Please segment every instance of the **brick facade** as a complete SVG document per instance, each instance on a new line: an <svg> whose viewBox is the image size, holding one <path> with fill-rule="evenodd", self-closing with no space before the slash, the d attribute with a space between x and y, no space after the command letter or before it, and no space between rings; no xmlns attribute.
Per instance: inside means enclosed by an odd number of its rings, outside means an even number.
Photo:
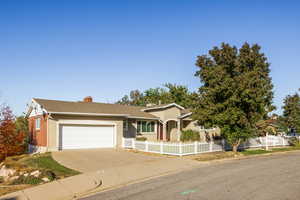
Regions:
<svg viewBox="0 0 300 200"><path fill-rule="evenodd" d="M29 132L30 142L28 142L32 145L41 146L47 146L47 115L44 116L42 115L38 116L34 116L29 118ZM35 119L40 118L40 129L36 129Z"/></svg>

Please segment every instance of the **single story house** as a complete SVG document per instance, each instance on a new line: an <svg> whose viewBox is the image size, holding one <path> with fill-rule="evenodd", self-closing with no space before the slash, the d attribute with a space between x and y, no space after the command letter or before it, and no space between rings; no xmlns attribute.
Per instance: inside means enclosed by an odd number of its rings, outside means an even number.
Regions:
<svg viewBox="0 0 300 200"><path fill-rule="evenodd" d="M201 139L205 141L205 132L214 130L206 130L199 126L191 118L192 113L187 109L175 103L160 105L153 105L145 107L100 103L93 102L92 97L87 97L82 101L74 102L33 98L28 109L27 116L29 120L30 142L30 150L42 152L49 151L55 151L67 149L106 148L122 147L122 138L146 137L150 141L179 141L181 130L190 129L198 130L201 134Z"/></svg>

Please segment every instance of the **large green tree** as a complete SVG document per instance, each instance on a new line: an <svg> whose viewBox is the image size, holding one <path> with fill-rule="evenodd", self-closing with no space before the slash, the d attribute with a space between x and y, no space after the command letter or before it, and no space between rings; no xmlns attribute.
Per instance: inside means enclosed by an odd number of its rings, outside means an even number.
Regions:
<svg viewBox="0 0 300 200"><path fill-rule="evenodd" d="M119 104L129 105L140 106L145 106L148 104L159 104L174 103L174 102L184 107L188 108L192 107L193 102L197 94L193 93L190 92L186 86L168 83L163 85L165 86L164 87L150 88L144 91L145 92L140 92L139 90L135 90L131 91L129 96L125 95L122 99L117 102Z"/></svg>
<svg viewBox="0 0 300 200"><path fill-rule="evenodd" d="M243 44L240 49L224 43L219 47L215 47L209 51L209 55L198 56L196 64L199 68L194 76L199 77L202 84L198 91L198 99L195 105L193 117L198 123L207 127L217 126L221 129L221 133L232 146L235 153L239 145L248 138L254 136L257 128L256 124L258 121L266 118L268 113L274 108L272 105L273 94L272 90L273 86L271 81L269 64L264 54L260 52L261 47L256 44L251 46L247 43Z"/></svg>
<svg viewBox="0 0 300 200"><path fill-rule="evenodd" d="M291 130L299 132L300 130L300 97L298 93L293 94L295 95L288 95L284 100L283 113L283 120L286 126Z"/></svg>

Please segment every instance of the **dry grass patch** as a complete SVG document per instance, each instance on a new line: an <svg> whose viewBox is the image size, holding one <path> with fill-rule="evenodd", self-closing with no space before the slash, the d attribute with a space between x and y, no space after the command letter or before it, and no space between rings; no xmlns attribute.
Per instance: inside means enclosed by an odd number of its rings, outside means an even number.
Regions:
<svg viewBox="0 0 300 200"><path fill-rule="evenodd" d="M27 184L19 185L1 185L0 183L0 196L13 192L24 189L31 187L33 186L28 184L26 185Z"/></svg>
<svg viewBox="0 0 300 200"><path fill-rule="evenodd" d="M150 156L164 157L168 157L172 158L177 157L177 158L180 156L170 155L163 154L157 153L145 152L137 150L131 149L127 150L126 151L134 153L147 155Z"/></svg>
<svg viewBox="0 0 300 200"><path fill-rule="evenodd" d="M217 160L221 159L232 158L242 156L242 154L238 152L236 155L235 153L230 151L231 152L217 152L205 153L194 155L189 156L185 156L185 158L188 158L193 160L202 161L206 161Z"/></svg>

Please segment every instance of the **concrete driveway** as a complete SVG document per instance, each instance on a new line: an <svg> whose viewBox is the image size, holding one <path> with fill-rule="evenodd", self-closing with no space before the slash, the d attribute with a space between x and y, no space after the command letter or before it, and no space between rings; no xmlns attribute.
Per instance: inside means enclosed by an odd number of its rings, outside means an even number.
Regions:
<svg viewBox="0 0 300 200"><path fill-rule="evenodd" d="M67 167L77 170L81 172L105 171L110 170L116 168L123 168L131 166L141 167L145 168L145 166L156 166L156 171L161 166L170 166L169 169L178 169L187 165L199 163L197 162L185 159L164 156L158 155L152 155L141 153L137 153L131 152L121 149L90 149L88 150L69 150L54 152L52 154L55 160Z"/></svg>

